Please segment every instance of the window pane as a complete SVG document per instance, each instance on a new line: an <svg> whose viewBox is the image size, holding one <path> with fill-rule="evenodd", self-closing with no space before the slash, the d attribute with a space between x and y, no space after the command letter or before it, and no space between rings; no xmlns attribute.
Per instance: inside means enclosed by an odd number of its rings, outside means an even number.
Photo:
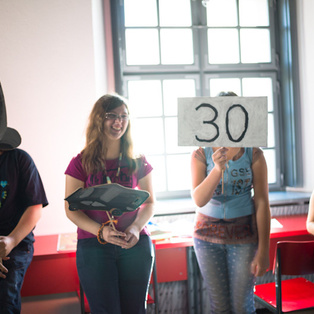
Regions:
<svg viewBox="0 0 314 314"><path fill-rule="evenodd" d="M264 151L264 155L266 160L268 171L268 182L269 184L277 182L276 181L276 166L275 151L272 149L266 149L262 151Z"/></svg>
<svg viewBox="0 0 314 314"><path fill-rule="evenodd" d="M166 183L167 185L166 174L165 157L163 156L146 156L148 162L152 165L153 169L153 174L152 172L153 180L153 186L154 192L162 192L166 191L167 188Z"/></svg>
<svg viewBox="0 0 314 314"><path fill-rule="evenodd" d="M185 155L168 155L167 160L168 187L168 190L172 191L185 190L190 190L191 186L191 174L189 164L190 166L190 154Z"/></svg>
<svg viewBox="0 0 314 314"><path fill-rule="evenodd" d="M239 54L238 35L238 31L235 29L208 29L208 62L211 64L230 64L239 63Z"/></svg>
<svg viewBox="0 0 314 314"><path fill-rule="evenodd" d="M272 79L268 77L265 78L243 78L242 83L243 92L243 96L248 97L250 97L267 96L268 106L268 111L272 112L273 110L273 94L272 83Z"/></svg>
<svg viewBox="0 0 314 314"><path fill-rule="evenodd" d="M274 122L274 115L272 114L268 114L268 147L275 147L275 139Z"/></svg>
<svg viewBox="0 0 314 314"><path fill-rule="evenodd" d="M240 23L240 26L269 26L268 0L239 0Z"/></svg>
<svg viewBox="0 0 314 314"><path fill-rule="evenodd" d="M210 95L211 97L215 97L222 91L231 91L235 93L239 96L241 96L241 84L240 79L236 78L222 78L220 79L210 79Z"/></svg>
<svg viewBox="0 0 314 314"><path fill-rule="evenodd" d="M159 50L158 31L155 29L126 29L125 33L126 47L126 61L127 65L156 65L160 63L159 54Z"/></svg>
<svg viewBox="0 0 314 314"><path fill-rule="evenodd" d="M146 155L153 154L160 154L164 153L163 128L163 122L161 118L148 118L144 119L143 118L139 119L135 119L131 121L132 125L132 135L134 139L134 149L136 153L142 153Z"/></svg>
<svg viewBox="0 0 314 314"><path fill-rule="evenodd" d="M236 0L212 0L207 3L207 25L210 26L238 26L237 13Z"/></svg>
<svg viewBox="0 0 314 314"><path fill-rule="evenodd" d="M164 80L163 83L164 108L164 113L167 117L168 115L177 116L178 98L181 97L195 97L195 80L191 79L181 79L173 80Z"/></svg>
<svg viewBox="0 0 314 314"><path fill-rule="evenodd" d="M156 0L124 0L125 22L125 27L136 26L157 26L157 13ZM137 9L141 7L141 10ZM142 13L145 12L145 14Z"/></svg>
<svg viewBox="0 0 314 314"><path fill-rule="evenodd" d="M161 80L140 80L138 81L128 81L128 96L130 111L131 116L137 117L162 116L162 101Z"/></svg>
<svg viewBox="0 0 314 314"><path fill-rule="evenodd" d="M160 31L161 43L161 56L162 64L193 64L194 62L193 42L192 29L163 29Z"/></svg>
<svg viewBox="0 0 314 314"><path fill-rule="evenodd" d="M242 63L264 63L271 62L270 43L270 35L269 30L265 29L240 29L241 47L241 59Z"/></svg>
<svg viewBox="0 0 314 314"><path fill-rule="evenodd" d="M192 147L184 146L178 146L178 121L176 117L173 117L169 118L165 118L165 124L166 144L166 151L171 154L174 153L188 153L192 151Z"/></svg>
<svg viewBox="0 0 314 314"><path fill-rule="evenodd" d="M190 0L159 0L159 4L160 14L159 12L160 20L160 26L191 26L191 11ZM179 9L180 13L178 15L177 13Z"/></svg>

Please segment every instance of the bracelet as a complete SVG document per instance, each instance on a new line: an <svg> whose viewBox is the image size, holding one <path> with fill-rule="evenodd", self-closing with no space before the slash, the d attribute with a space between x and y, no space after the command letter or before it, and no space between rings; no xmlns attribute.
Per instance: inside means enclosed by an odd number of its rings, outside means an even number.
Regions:
<svg viewBox="0 0 314 314"><path fill-rule="evenodd" d="M100 227L97 233L97 239L99 243L105 245L103 244L107 244L108 243L104 240L102 232L104 227L106 223L103 223Z"/></svg>

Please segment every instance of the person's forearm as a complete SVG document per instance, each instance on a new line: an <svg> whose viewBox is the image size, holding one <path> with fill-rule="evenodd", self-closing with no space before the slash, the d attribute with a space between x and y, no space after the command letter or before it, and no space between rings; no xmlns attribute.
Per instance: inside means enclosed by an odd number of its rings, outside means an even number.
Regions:
<svg viewBox="0 0 314 314"><path fill-rule="evenodd" d="M28 207L22 216L20 220L16 226L8 236L9 237L14 240L14 247L18 245L34 228L39 220L41 216L42 208L42 204L37 204L39 205L35 205Z"/></svg>
<svg viewBox="0 0 314 314"><path fill-rule="evenodd" d="M211 199L214 193L216 188L220 181L223 173L215 168L213 168L206 178L205 178L203 182L193 189L191 194L194 201L197 206L200 207L205 206Z"/></svg>
<svg viewBox="0 0 314 314"><path fill-rule="evenodd" d="M307 222L307 230L310 234L314 235L314 222Z"/></svg>
<svg viewBox="0 0 314 314"><path fill-rule="evenodd" d="M257 208L256 212L256 216L258 233L258 251L261 253L265 254L269 254L270 224L270 212L269 208L266 203L265 205L260 205L260 208Z"/></svg>
<svg viewBox="0 0 314 314"><path fill-rule="evenodd" d="M69 210L67 201L66 203L65 201L66 214L69 219L79 228L92 234L97 235L99 229L101 225L102 224L98 223L90 218L84 213L80 210L72 211Z"/></svg>
<svg viewBox="0 0 314 314"><path fill-rule="evenodd" d="M142 230L152 217L154 213L154 202L150 202L148 203L144 203L139 209L136 217L132 224L134 226L140 231Z"/></svg>
<svg viewBox="0 0 314 314"><path fill-rule="evenodd" d="M314 190L311 195L310 201L309 204L309 210L307 218L307 230L309 233L314 235Z"/></svg>
<svg viewBox="0 0 314 314"><path fill-rule="evenodd" d="M98 223L89 217L83 212L81 210L71 211L69 208L69 204L66 200L64 203L66 215L68 219L72 221L77 227L92 234L97 235L99 229L101 225L102 224ZM65 193L65 197L67 197L80 188L84 188L84 182L73 177L68 175L66 175Z"/></svg>

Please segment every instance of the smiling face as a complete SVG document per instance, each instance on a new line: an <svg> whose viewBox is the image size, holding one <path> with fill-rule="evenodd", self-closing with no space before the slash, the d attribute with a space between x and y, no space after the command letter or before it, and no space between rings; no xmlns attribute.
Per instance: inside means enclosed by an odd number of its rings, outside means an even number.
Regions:
<svg viewBox="0 0 314 314"><path fill-rule="evenodd" d="M125 133L128 126L129 121L128 120L128 112L127 108L124 104L120 106L113 109L106 113L106 118L104 122L104 132L107 138L107 140L111 140L113 141L121 139L121 138L124 134Z"/></svg>

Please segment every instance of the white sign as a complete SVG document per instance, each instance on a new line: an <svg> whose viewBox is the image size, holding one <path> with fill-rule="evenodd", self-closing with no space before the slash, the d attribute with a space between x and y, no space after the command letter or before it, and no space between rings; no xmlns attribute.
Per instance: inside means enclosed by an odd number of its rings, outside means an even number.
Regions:
<svg viewBox="0 0 314 314"><path fill-rule="evenodd" d="M226 96L222 97L206 97L178 98L178 146L198 146L227 147L267 147L267 97L245 97Z"/></svg>

